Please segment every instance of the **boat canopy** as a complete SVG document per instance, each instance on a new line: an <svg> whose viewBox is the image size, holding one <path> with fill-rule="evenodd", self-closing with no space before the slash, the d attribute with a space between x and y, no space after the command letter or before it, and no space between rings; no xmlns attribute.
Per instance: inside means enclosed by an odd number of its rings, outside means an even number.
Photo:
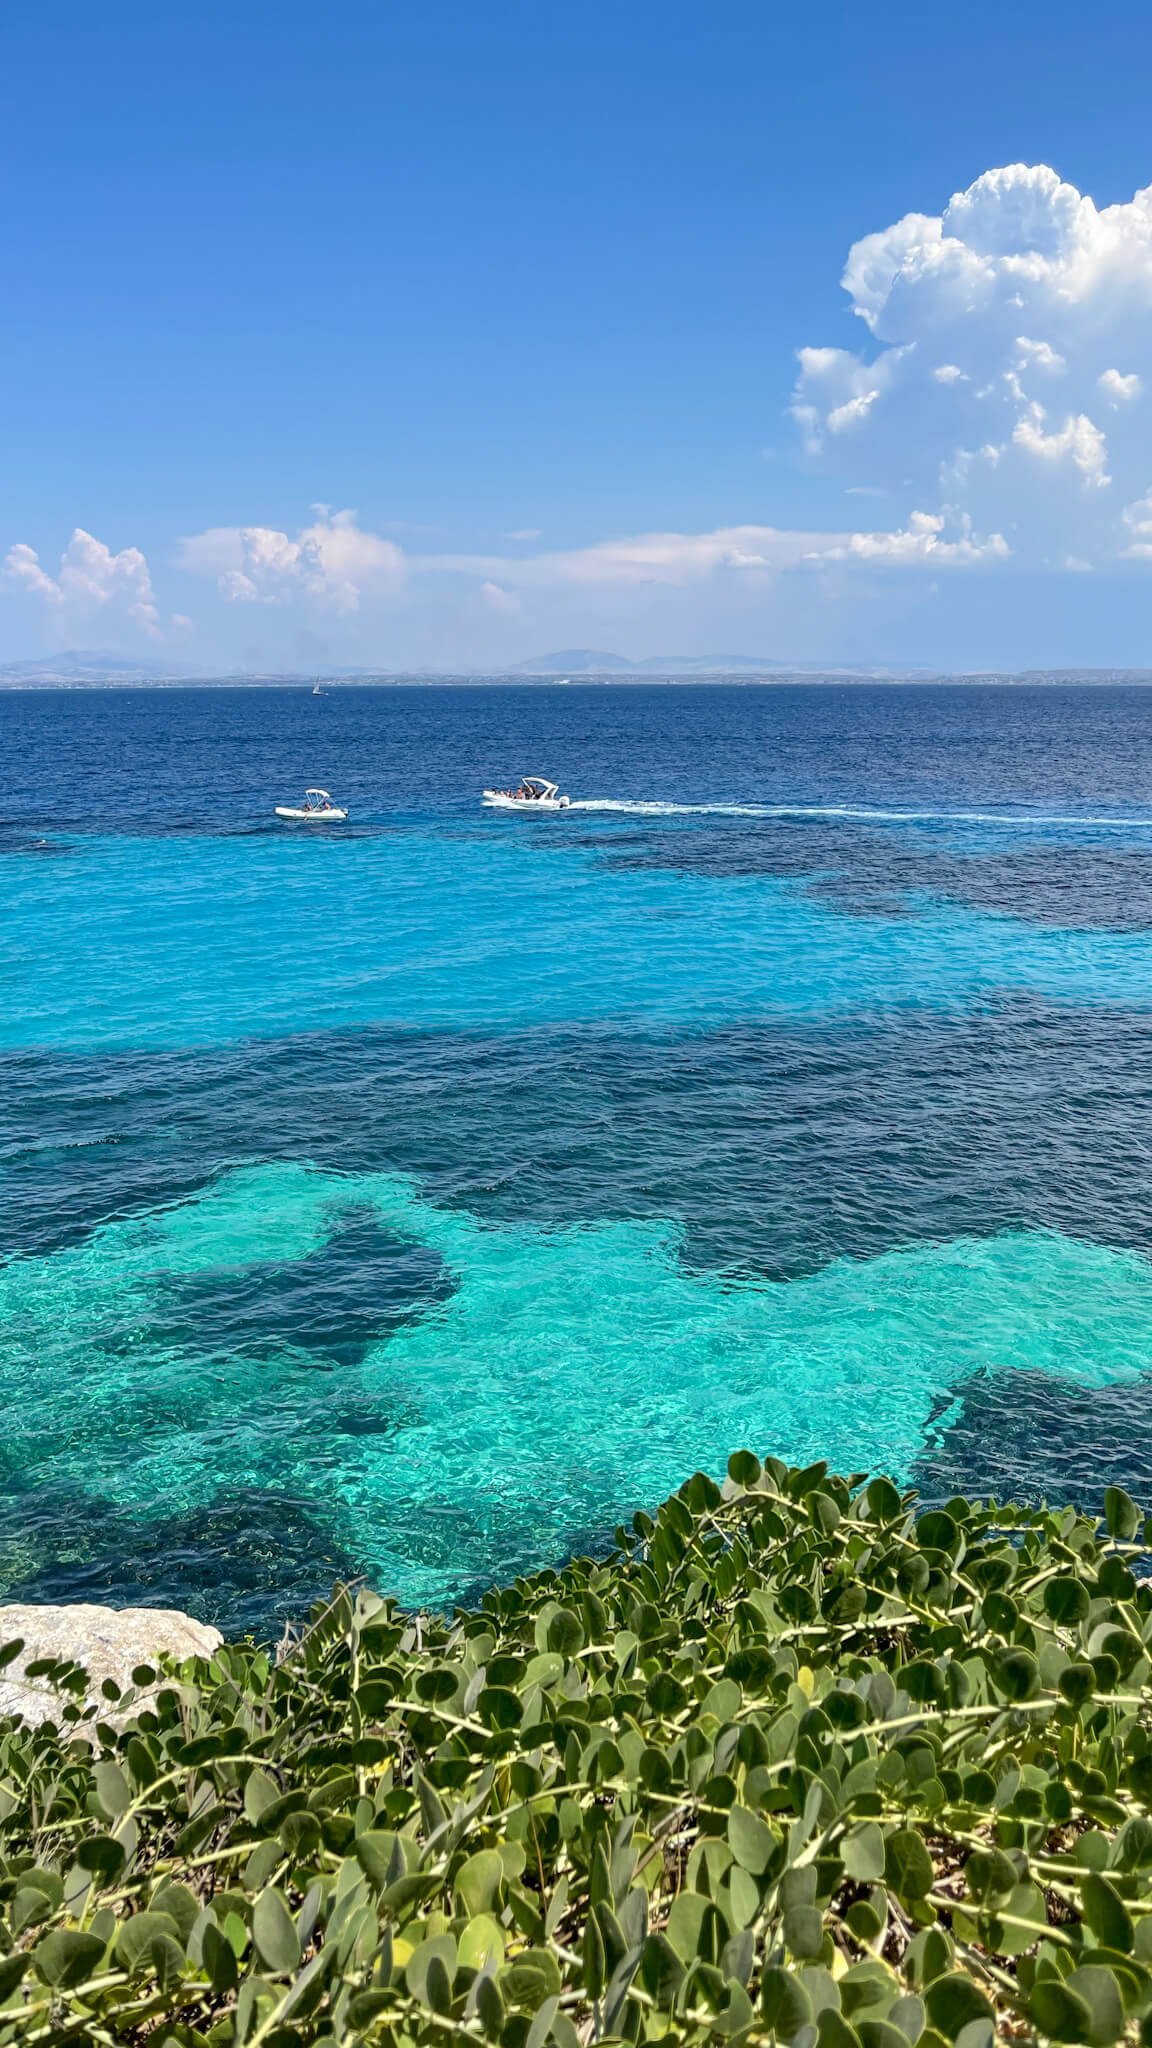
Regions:
<svg viewBox="0 0 1152 2048"><path fill-rule="evenodd" d="M558 788L557 784L544 778L533 776L523 776L522 781L522 787L535 793L542 798L551 798L555 796Z"/></svg>
<svg viewBox="0 0 1152 2048"><path fill-rule="evenodd" d="M310 788L305 791L306 800L318 799L320 804L327 807L332 805L332 798L327 791L317 788Z"/></svg>

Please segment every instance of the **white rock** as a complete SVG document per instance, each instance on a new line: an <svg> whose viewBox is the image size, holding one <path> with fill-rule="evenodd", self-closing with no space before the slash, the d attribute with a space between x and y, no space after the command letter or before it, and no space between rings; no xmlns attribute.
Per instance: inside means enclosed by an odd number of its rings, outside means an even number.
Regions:
<svg viewBox="0 0 1152 2048"><path fill-rule="evenodd" d="M86 1704L99 1703L111 1719L114 1711L101 1693L102 1681L111 1677L122 1690L131 1686L133 1670L165 1652L177 1658L210 1657L223 1641L219 1631L176 1610L147 1608L112 1609L106 1606L82 1603L58 1606L0 1605L0 1645L23 1640L24 1650L0 1672L0 1716L18 1715L30 1722L59 1719L61 1706L77 1695L59 1695L46 1678L26 1679L26 1665L44 1657L72 1660L87 1672L90 1682Z"/></svg>

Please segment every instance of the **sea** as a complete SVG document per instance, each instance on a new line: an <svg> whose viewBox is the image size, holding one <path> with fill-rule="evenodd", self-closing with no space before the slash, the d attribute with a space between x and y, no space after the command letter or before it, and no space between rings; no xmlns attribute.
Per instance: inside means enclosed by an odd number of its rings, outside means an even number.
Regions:
<svg viewBox="0 0 1152 2048"><path fill-rule="evenodd" d="M571 685L9 691L0 694L0 1599L165 1604L268 1640L339 1580L359 1578L411 1605L449 1606L516 1574L610 1545L615 1526L739 1446L849 1473L884 1471L934 1501L958 1492L1097 1505L1112 1480L1152 1507L1152 691L1139 687L948 685ZM559 814L507 815L482 808L481 789L532 773L557 779L573 803ZM341 827L284 826L272 813L316 783L351 811Z"/></svg>

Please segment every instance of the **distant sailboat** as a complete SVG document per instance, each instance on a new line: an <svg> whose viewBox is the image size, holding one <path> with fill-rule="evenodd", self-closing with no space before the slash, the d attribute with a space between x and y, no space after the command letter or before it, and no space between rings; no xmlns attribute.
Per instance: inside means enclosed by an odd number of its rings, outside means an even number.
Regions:
<svg viewBox="0 0 1152 2048"><path fill-rule="evenodd" d="M315 698L327 694L321 685L319 679L316 679L312 693Z"/></svg>

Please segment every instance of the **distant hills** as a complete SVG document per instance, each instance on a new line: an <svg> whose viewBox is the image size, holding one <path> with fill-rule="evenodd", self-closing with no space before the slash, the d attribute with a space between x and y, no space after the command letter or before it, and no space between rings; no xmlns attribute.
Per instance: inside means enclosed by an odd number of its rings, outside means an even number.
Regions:
<svg viewBox="0 0 1152 2048"><path fill-rule="evenodd" d="M553 677L618 675L637 679L695 675L882 674L888 671L815 663L791 664L772 659L742 655L658 655L635 660L607 650L574 647L542 655L499 669L461 669L453 672L458 679L470 675ZM67 650L51 656L0 663L0 686L77 686L136 681L162 682L188 679L242 682L264 682L312 680L300 671L261 674L234 671L199 677L185 665L157 655L148 658L94 650ZM447 672L416 669L371 668L363 665L327 667L324 679L352 682L394 679L398 676L433 680Z"/></svg>
<svg viewBox="0 0 1152 2048"><path fill-rule="evenodd" d="M550 682L580 678L627 681L736 678L833 683L866 682L1107 685L1152 683L1152 669L1106 668L952 671L847 663L790 662L743 655L661 655L634 660L606 650L571 647L499 669L461 668L453 671L406 667L330 666L322 671L325 684L398 684ZM308 686L315 680L314 671L196 671L157 656L141 657L94 650L67 650L54 655L0 663L0 690L137 686Z"/></svg>
<svg viewBox="0 0 1152 2048"><path fill-rule="evenodd" d="M106 651L66 650L49 657L20 660L0 664L0 686L74 684L78 685L125 681L152 681L182 677L188 673L186 668L160 661L157 657L139 658Z"/></svg>

